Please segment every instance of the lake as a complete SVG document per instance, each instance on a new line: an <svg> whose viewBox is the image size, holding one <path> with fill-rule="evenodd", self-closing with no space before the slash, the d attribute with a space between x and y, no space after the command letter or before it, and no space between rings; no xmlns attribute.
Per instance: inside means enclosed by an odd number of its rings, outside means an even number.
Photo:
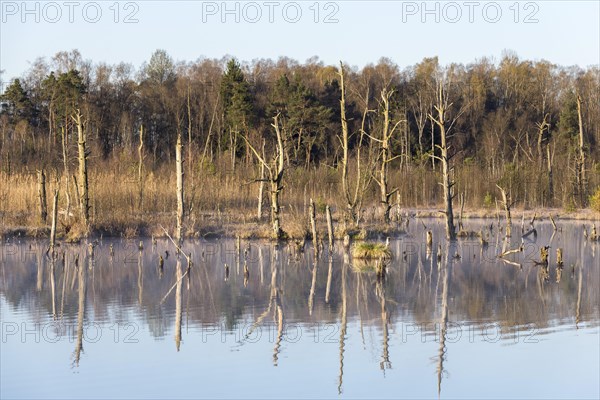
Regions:
<svg viewBox="0 0 600 400"><path fill-rule="evenodd" d="M302 253L292 241L289 245L250 241L225 239L186 241L183 251L192 256L178 256L169 239L144 239L140 250L139 240L103 239L94 244L60 244L55 261L46 256L47 240L9 240L2 244L0 296L1 339L0 364L0 398L457 398L600 398L600 244L585 241L582 222L558 221L558 232L548 223L536 223L537 233L523 240L523 251L497 258L503 251L519 248L522 229L515 223L511 242L504 242L495 221L468 221L465 228L483 232L489 244L483 248L478 238L460 239L449 245L443 237L443 220L411 220L406 234L389 240L393 258L387 265L386 279L379 279L366 262L353 259L338 241L332 253L326 247L316 262L310 241ZM548 267L539 264L541 246L550 245ZM431 250L425 244L425 228L434 232ZM556 248L563 248L563 267L556 264Z"/></svg>

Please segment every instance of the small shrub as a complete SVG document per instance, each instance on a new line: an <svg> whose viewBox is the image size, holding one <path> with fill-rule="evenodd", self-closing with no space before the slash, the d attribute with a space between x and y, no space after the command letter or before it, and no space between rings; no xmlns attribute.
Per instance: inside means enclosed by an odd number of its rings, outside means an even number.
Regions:
<svg viewBox="0 0 600 400"><path fill-rule="evenodd" d="M594 194L589 197L590 205L591 209L597 212L600 212L600 187L598 187L595 192Z"/></svg>
<svg viewBox="0 0 600 400"><path fill-rule="evenodd" d="M492 208L494 204L494 200L492 196L489 192L486 192L486 194L484 197L484 207L487 208Z"/></svg>

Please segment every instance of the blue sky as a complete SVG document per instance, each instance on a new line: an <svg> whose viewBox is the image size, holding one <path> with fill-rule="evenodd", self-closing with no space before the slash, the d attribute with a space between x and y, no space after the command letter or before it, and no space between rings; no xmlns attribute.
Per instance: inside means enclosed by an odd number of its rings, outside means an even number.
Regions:
<svg viewBox="0 0 600 400"><path fill-rule="evenodd" d="M195 1L83 1L29 2L0 0L0 69L5 71L1 80L6 82L23 74L38 56L49 58L58 51L78 49L85 59L106 63L130 62L137 68L158 48L164 49L176 60L192 61L200 57L219 58L229 54L243 61L259 58L291 57L301 62L315 55L326 63L336 64L340 59L358 68L385 56L403 67L417 63L425 57L438 55L442 63L457 62L468 63L485 56L498 60L506 49L513 50L523 59L545 59L561 65L578 65L583 67L600 64L600 4L599 0L583 1L458 1L454 2L440 1L263 1L249 2Z"/></svg>

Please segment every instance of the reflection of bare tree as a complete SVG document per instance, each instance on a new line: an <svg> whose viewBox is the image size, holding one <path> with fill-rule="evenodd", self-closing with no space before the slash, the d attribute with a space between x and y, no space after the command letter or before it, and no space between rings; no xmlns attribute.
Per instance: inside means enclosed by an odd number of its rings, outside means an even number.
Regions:
<svg viewBox="0 0 600 400"><path fill-rule="evenodd" d="M312 270L312 276L310 292L309 291L308 307L309 315L312 315L314 300L315 291L318 266L318 259L315 257Z"/></svg>
<svg viewBox="0 0 600 400"><path fill-rule="evenodd" d="M175 340L177 351L180 351L181 335L182 309L182 282L183 278L182 273L181 258L178 254L177 258L176 269L176 292L175 296L176 300L175 323Z"/></svg>
<svg viewBox="0 0 600 400"><path fill-rule="evenodd" d="M346 273L348 264L349 256L346 251L344 257L344 261L342 269L341 284L342 305L341 310L341 324L339 344L339 357L340 363L338 385L338 394L342 394L343 376L345 340L347 325L347 307L346 284Z"/></svg>
<svg viewBox="0 0 600 400"><path fill-rule="evenodd" d="M581 300L583 275L582 268L583 267L579 267L578 270L578 290L577 295L576 316L576 328L579 329L578 325L580 321Z"/></svg>
<svg viewBox="0 0 600 400"><path fill-rule="evenodd" d="M36 289L38 292L42 291L43 285L43 259L42 252L37 252L37 274L36 285Z"/></svg>
<svg viewBox="0 0 600 400"><path fill-rule="evenodd" d="M142 251L139 251L138 256L138 277L137 281L138 289L138 302L141 307L142 302L143 290L143 262Z"/></svg>
<svg viewBox="0 0 600 400"><path fill-rule="evenodd" d="M329 303L330 290L331 286L332 277L333 263L333 254L330 252L328 259L328 272L326 288L325 303Z"/></svg>
<svg viewBox="0 0 600 400"><path fill-rule="evenodd" d="M78 367L80 359L81 353L83 349L82 343L83 339L83 325L85 313L86 287L86 269L84 265L78 266L78 309L76 346L73 355L73 362L72 366ZM90 266L92 265L93 254L89 256Z"/></svg>
<svg viewBox="0 0 600 400"><path fill-rule="evenodd" d="M56 306L56 298L55 277L55 262L54 258L51 259L50 272L50 284L51 288L52 304L52 312L53 318L55 321L57 317Z"/></svg>
<svg viewBox="0 0 600 400"><path fill-rule="evenodd" d="M277 285L277 277L278 267L277 263L273 263L274 267L272 272L271 285L271 291L269 309L275 304L274 318L277 324L277 334L273 354L273 365L278 366L278 357L280 352L282 337L283 339L283 331L284 315L280 291ZM275 256L278 260L278 250Z"/></svg>
<svg viewBox="0 0 600 400"><path fill-rule="evenodd" d="M382 335L383 335L382 352L382 360L380 363L380 367L384 374L386 369L391 369L391 363L389 355L389 334L388 330L389 318L386 305L385 292L385 281L378 279L376 285L376 292L380 301L381 309Z"/></svg>
<svg viewBox="0 0 600 400"><path fill-rule="evenodd" d="M448 244L440 273L442 274L442 295L441 302L440 325L440 342L438 354L437 377L438 375L438 397L441 393L441 388L442 378L445 371L444 368L444 362L446 358L446 353L447 351L445 342L446 340L448 316L448 294L449 278L448 267L450 250L451 252L450 244Z"/></svg>

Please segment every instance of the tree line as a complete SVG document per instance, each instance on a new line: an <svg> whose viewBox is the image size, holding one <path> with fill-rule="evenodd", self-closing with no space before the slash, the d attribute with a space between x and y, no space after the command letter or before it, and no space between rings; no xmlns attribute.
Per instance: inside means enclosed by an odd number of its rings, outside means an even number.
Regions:
<svg viewBox="0 0 600 400"><path fill-rule="evenodd" d="M204 172L224 168L259 183L272 181L271 193L295 182L274 182L279 173L326 168L340 172L339 187L350 219L356 219L365 198L370 195L384 205L383 216L387 221L394 194L409 189L397 183L404 175L423 171L437 177L446 189L443 196L467 195L464 183L456 178L461 171L476 172L476 178L498 184L529 206L558 206L585 207L599 180L600 134L600 67L562 67L546 61L522 60L508 51L497 62L484 57L471 63L441 65L437 57L425 58L419 63L402 68L385 57L360 69L346 65L327 65L315 57L301 63L288 58L260 59L242 63L231 57L177 63L163 50L158 50L138 69L127 63L112 65L85 60L77 50L58 53L48 60L40 57L22 77L9 83L1 97L0 119L2 171L9 173L46 168L68 171L76 152L78 129L84 126L92 163L113 162L140 151L140 167L154 169L174 161L177 138L182 140L187 171L200 180ZM78 114L83 122L73 122Z"/></svg>

